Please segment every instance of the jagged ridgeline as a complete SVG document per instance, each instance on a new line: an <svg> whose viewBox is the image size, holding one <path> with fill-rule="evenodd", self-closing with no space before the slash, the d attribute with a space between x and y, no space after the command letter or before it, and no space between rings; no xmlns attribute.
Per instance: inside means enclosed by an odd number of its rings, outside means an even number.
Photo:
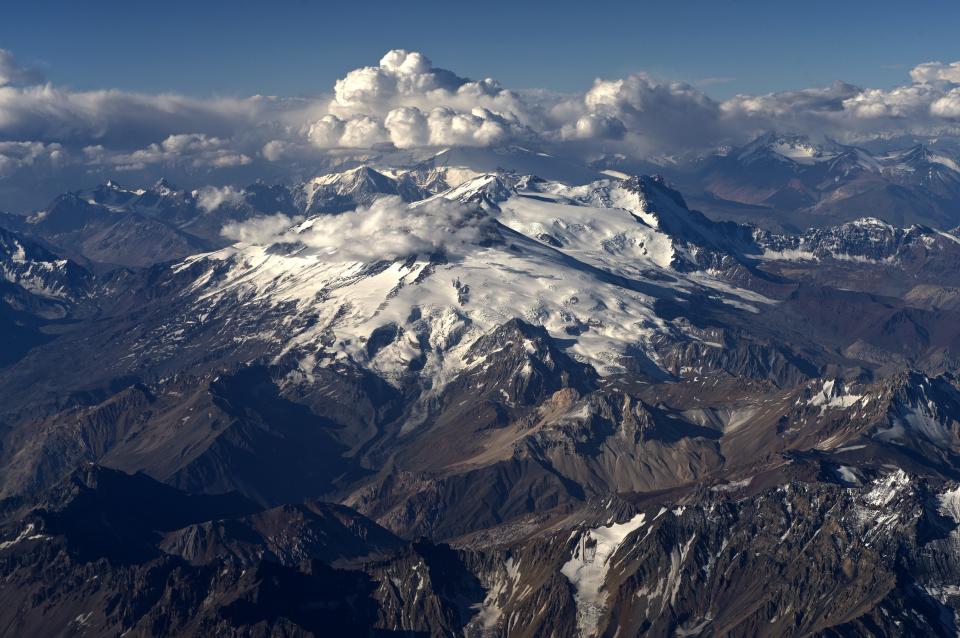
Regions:
<svg viewBox="0 0 960 638"><path fill-rule="evenodd" d="M516 148L510 155L446 152L413 166L364 165L289 185L254 184L217 198L162 182L141 190L111 183L59 197L43 211L0 219L0 577L0 633L15 635L420 636L955 636L960 612L960 389L960 240L932 198L924 218L823 214L823 223L805 230L717 220L719 207L700 214L664 178L605 173ZM733 180L742 165L766 167L767 191L753 185L750 206L815 211L776 186L783 165L796 177L791 188L821 202L806 180L830 166L867 191L914 175L903 166L921 166L945 198L951 166L927 148L879 157L853 148L769 135L701 165L717 196L746 205L747 186Z"/></svg>

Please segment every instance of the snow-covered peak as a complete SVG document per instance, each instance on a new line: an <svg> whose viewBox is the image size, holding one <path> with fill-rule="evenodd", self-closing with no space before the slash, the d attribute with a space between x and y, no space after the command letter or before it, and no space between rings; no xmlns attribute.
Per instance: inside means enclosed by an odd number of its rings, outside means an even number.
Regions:
<svg viewBox="0 0 960 638"><path fill-rule="evenodd" d="M345 193L350 192L365 186L387 187L391 186L391 178L386 175L367 166L361 166L341 172L331 173L315 177L307 183L319 187L332 186Z"/></svg>
<svg viewBox="0 0 960 638"><path fill-rule="evenodd" d="M497 203L507 200L513 195L518 179L513 176L498 174L483 174L467 180L459 185L442 192L436 196L449 200L465 203L475 203L495 206Z"/></svg>
<svg viewBox="0 0 960 638"><path fill-rule="evenodd" d="M45 249L22 238L15 234L0 228L0 279L8 282L32 294L45 299L60 301L74 301L85 294L90 277L87 272L75 264L65 259L60 259Z"/></svg>
<svg viewBox="0 0 960 638"><path fill-rule="evenodd" d="M960 178L960 164L956 159L945 154L932 151L921 143L910 148L890 153L878 159L888 173L895 175L918 176L921 180L928 179L955 181Z"/></svg>
<svg viewBox="0 0 960 638"><path fill-rule="evenodd" d="M929 160L934 163L942 165L955 172L960 174L960 164L952 158L939 154L931 153L929 156Z"/></svg>
<svg viewBox="0 0 960 638"><path fill-rule="evenodd" d="M843 224L842 226L847 227L869 229L877 229L885 232L894 228L892 225L880 219L873 217L865 217Z"/></svg>
<svg viewBox="0 0 960 638"><path fill-rule="evenodd" d="M545 328L548 334L563 343L567 354L606 373L622 370L624 358L643 351L650 361L657 360L652 343L657 337L679 334L655 310L658 301L710 289L710 296L750 312L767 300L700 273L675 269L677 253L689 249L651 221L664 215L652 207L671 205L670 215L694 217L654 181L647 184L648 194L616 179L573 187L557 182L489 175L444 196L409 206L396 197L379 199L358 211L313 216L291 228L260 228L248 235L257 240L189 259L174 269L201 272L192 290L199 315L209 306L230 307L226 299L242 300L236 321L241 323L272 316L270 309L285 308L270 331L258 323L256 334L283 345L283 352L299 355L306 375L316 366L348 361L370 368L395 383L412 374L428 376L435 387L463 370L465 351L477 338L516 318ZM499 200L494 208L470 196L492 191Z"/></svg>
<svg viewBox="0 0 960 638"><path fill-rule="evenodd" d="M162 196L178 195L181 191L177 187L165 178L160 178L153 186L151 190Z"/></svg>
<svg viewBox="0 0 960 638"><path fill-rule="evenodd" d="M830 160L845 152L848 148L829 140L815 142L805 135L783 135L772 132L761 136L739 150L737 157L743 163L748 165L761 160L772 159L802 165L811 165Z"/></svg>
<svg viewBox="0 0 960 638"><path fill-rule="evenodd" d="M446 149L429 157L423 158L411 168L415 171L425 174L432 172L443 177L449 187L456 187L465 181L486 173L512 173L518 175L537 175L541 178L570 185L584 184L603 178L603 175L580 164L561 157L516 146L481 148L461 147Z"/></svg>
<svg viewBox="0 0 960 638"><path fill-rule="evenodd" d="M362 205L368 205L377 198L390 195L398 195L407 202L421 200L425 195L423 189L413 180L402 174L390 176L371 167L364 165L349 170L322 175L309 180L298 188L299 198L302 202L302 208L307 214L325 212L334 213L352 209Z"/></svg>

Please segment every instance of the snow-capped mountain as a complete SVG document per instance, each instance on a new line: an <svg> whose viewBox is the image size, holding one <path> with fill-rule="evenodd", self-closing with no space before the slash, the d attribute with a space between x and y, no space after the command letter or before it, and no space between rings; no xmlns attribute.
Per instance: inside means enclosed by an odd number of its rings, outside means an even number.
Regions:
<svg viewBox="0 0 960 638"><path fill-rule="evenodd" d="M7 283L18 287L31 294L48 299L69 302L76 301L87 293L91 278L88 272L68 260L59 258L46 249L9 231L0 229L0 274Z"/></svg>
<svg viewBox="0 0 960 638"><path fill-rule="evenodd" d="M32 347L47 340L42 331L46 325L69 318L75 305L90 295L94 284L92 276L81 267L65 259L59 258L44 248L16 234L0 228L0 342L3 352L0 356L0 366L17 360Z"/></svg>
<svg viewBox="0 0 960 638"><path fill-rule="evenodd" d="M727 154L746 166L762 165L771 161L789 165L809 166L833 160L853 149L844 146L832 140L815 141L806 136L798 135L782 135L775 132L771 132L757 138L743 147L731 150Z"/></svg>
<svg viewBox="0 0 960 638"><path fill-rule="evenodd" d="M697 204L713 215L763 223L768 226L794 228L829 225L865 216L875 216L901 226L917 223L942 228L954 228L960 221L954 213L955 203L960 195L960 172L957 159L945 151L935 153L921 145L902 150L875 152L829 140L816 141L804 136L769 133L742 147L727 149L680 169L676 177L689 189Z"/></svg>
<svg viewBox="0 0 960 638"><path fill-rule="evenodd" d="M718 280L713 261L703 257L725 240L717 233L707 237L708 222L687 209L677 194L655 180L601 181L577 187L508 175L482 175L411 207L397 201L332 217L324 214L306 219L260 243L235 245L217 252L192 257L173 267L174 272L189 271L198 282L189 292L196 301L189 312L202 316L229 305L227 299L246 300L233 321L244 323L251 304L261 308L256 317L276 315L275 338L285 352L301 353L304 374L312 374L314 367L342 359L359 362L394 381L412 369L444 380L464 369L464 353L479 336L514 318L536 323L569 343L568 353L602 371L622 370L621 359L636 350L655 360L651 341L674 331L654 310L659 302L706 295L733 307L755 311L767 302L763 296ZM376 247L396 240L415 245L395 253L391 246ZM258 319L257 331L266 336L271 330ZM365 229L366 217L375 217L376 227ZM737 256L724 253L733 267Z"/></svg>
<svg viewBox="0 0 960 638"><path fill-rule="evenodd" d="M226 225L268 215L304 216L339 213L357 208L386 195L395 195L407 202L419 201L491 171L504 170L511 172L534 167L577 184L584 178L597 179L603 175L561 160L515 147L496 151L451 149L427 157L405 156L400 168L386 167L382 171L365 164L338 172L326 173L301 182L285 184L254 183L241 188L212 186L186 191L163 179L148 187L130 189L110 180L91 189L62 194L43 209L24 216L4 215L0 224L50 244L67 256L101 270L116 266L139 267L177 259L230 243L220 233Z"/></svg>
<svg viewBox="0 0 960 638"><path fill-rule="evenodd" d="M407 202L417 201L424 198L428 193L410 175L403 173L395 177L388 176L367 166L361 166L347 171L319 176L308 181L298 187L297 194L301 200L300 207L305 214L336 213L354 209L359 206L371 204L374 200L385 195L395 195Z"/></svg>
<svg viewBox="0 0 960 638"><path fill-rule="evenodd" d="M777 259L809 260L829 258L837 260L886 262L906 266L905 261L919 258L918 252L923 251L932 258L947 260L960 257L960 237L954 231L946 232L916 225L906 228L897 227L875 218L864 218L836 226L809 230L799 235L775 235L759 229L756 233L757 242L765 249L764 259Z"/></svg>
<svg viewBox="0 0 960 638"><path fill-rule="evenodd" d="M588 183L606 177L601 173L584 166L578 162L559 156L515 146L503 148L456 147L449 148L424 158L416 158L409 169L425 184L443 184L447 187L454 187L467 180L487 173L509 173L517 175L535 175L543 179L574 185ZM444 188L430 187L431 191L438 192Z"/></svg>
<svg viewBox="0 0 960 638"><path fill-rule="evenodd" d="M297 210L292 192L286 187L254 183L243 189L209 189L193 191L181 190L164 179L148 188L129 189L109 181L92 189L62 194L43 209L24 216L6 215L1 224L48 245L65 256L101 271L118 266L142 267L165 261L170 261L228 244L221 234L224 225L260 215L283 213L294 215Z"/></svg>
<svg viewBox="0 0 960 638"><path fill-rule="evenodd" d="M944 197L954 196L960 188L960 164L958 160L944 153L936 153L921 144L908 149L888 154L878 158L885 173L904 183L917 183Z"/></svg>

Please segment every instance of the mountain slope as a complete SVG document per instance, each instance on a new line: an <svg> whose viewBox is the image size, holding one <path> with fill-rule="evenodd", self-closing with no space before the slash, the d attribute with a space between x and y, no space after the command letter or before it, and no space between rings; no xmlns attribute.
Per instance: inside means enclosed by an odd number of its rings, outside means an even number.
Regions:
<svg viewBox="0 0 960 638"><path fill-rule="evenodd" d="M0 344L0 366L12 363L20 359L29 349L51 339L44 331L45 326L66 319L73 313L75 305L92 293L93 279L89 272L73 262L57 257L44 248L16 234L0 228Z"/></svg>

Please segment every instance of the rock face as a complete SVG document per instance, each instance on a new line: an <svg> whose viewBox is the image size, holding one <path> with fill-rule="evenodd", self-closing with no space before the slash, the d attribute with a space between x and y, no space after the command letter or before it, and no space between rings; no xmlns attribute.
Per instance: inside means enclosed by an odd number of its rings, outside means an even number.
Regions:
<svg viewBox="0 0 960 638"><path fill-rule="evenodd" d="M359 167L289 187L255 184L235 192L183 192L166 183L134 191L112 184L69 196L0 235L0 355L0 634L90 635L833 636L956 635L960 622L960 384L957 380L960 236L926 226L899 227L870 217L794 234L709 219L659 177L601 178L577 184L506 171L468 171L443 154L411 169ZM773 150L801 166L854 162L851 150L785 141ZM171 263L136 247L160 239L149 229L190 240ZM523 157L558 174L576 175L550 159ZM124 250L145 262L113 269ZM752 162L789 164L758 148ZM228 222L241 241L229 244L218 228Z"/></svg>
<svg viewBox="0 0 960 638"><path fill-rule="evenodd" d="M68 320L74 315L80 302L90 295L94 282L91 274L83 268L66 259L61 259L43 247L15 233L0 228L0 347L0 366L16 362L32 348L49 340L43 331L45 327Z"/></svg>

